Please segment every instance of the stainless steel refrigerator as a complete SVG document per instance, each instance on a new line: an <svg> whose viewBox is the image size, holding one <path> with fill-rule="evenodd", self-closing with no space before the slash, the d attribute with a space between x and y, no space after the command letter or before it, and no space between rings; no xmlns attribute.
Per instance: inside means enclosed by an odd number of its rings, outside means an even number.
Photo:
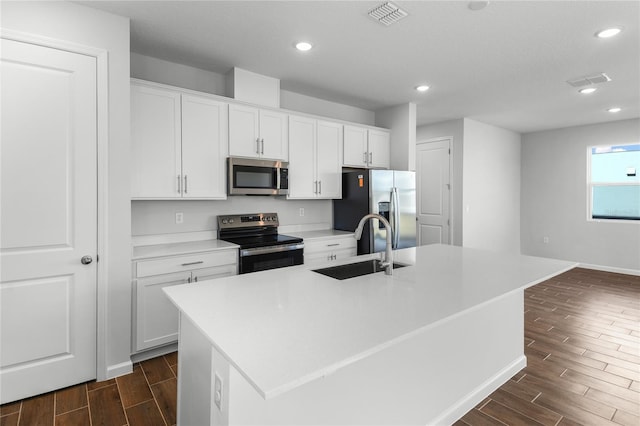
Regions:
<svg viewBox="0 0 640 426"><path fill-rule="evenodd" d="M338 230L354 231L362 217L369 213L377 213L386 218L392 226L393 231L392 240L394 249L412 247L416 246L416 193L415 172L386 170L361 170L344 172L342 176L342 199L333 201L333 210L334 228ZM358 255L384 251L386 244L386 231L381 221L372 218L365 227L362 237L358 244Z"/></svg>

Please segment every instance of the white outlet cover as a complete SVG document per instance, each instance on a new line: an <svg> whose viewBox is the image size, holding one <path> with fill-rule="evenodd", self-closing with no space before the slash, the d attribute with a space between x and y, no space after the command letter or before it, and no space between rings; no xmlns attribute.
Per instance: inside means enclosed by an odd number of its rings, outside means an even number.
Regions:
<svg viewBox="0 0 640 426"><path fill-rule="evenodd" d="M221 404L223 388L223 382L220 376L216 373L215 375L214 388L214 402L220 411L222 411Z"/></svg>

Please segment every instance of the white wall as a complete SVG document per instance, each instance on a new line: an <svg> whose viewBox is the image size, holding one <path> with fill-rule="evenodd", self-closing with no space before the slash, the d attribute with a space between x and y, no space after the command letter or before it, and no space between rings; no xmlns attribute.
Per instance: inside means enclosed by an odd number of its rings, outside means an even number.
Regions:
<svg viewBox="0 0 640 426"><path fill-rule="evenodd" d="M331 200L287 200L283 197L251 196L231 196L225 201L132 201L132 235L137 236L170 233L209 231L217 230L217 215L266 212L277 212L281 226L298 227L323 225L325 229L333 226ZM183 212L184 223L175 225L175 216L176 212ZM304 208L304 216L299 216L300 208Z"/></svg>
<svg viewBox="0 0 640 426"><path fill-rule="evenodd" d="M131 77L175 86L222 96L230 96L226 86L226 75L221 74L206 70L167 61L131 52ZM280 107L284 109L369 125L374 125L375 119L375 112L347 105L337 103L285 90L280 90Z"/></svg>
<svg viewBox="0 0 640 426"><path fill-rule="evenodd" d="M416 131L416 143L424 142L430 140L444 137L448 137L452 139L452 159L453 165L451 187L451 237L452 244L462 246L463 236L462 194L463 172L464 119L457 119L418 127Z"/></svg>
<svg viewBox="0 0 640 426"><path fill-rule="evenodd" d="M226 96L225 76L221 74L163 60L131 52L131 77L137 78L203 92L222 96Z"/></svg>
<svg viewBox="0 0 640 426"><path fill-rule="evenodd" d="M463 219L464 227L463 246L512 253L520 253L520 174L521 136L517 133L473 120L464 119L464 145L463 162L464 166L463 185Z"/></svg>
<svg viewBox="0 0 640 426"><path fill-rule="evenodd" d="M335 119L342 120L369 125L374 125L375 119L375 115L373 111L363 109L347 105L316 98L285 90L280 90L280 104L281 108Z"/></svg>
<svg viewBox="0 0 640 426"><path fill-rule="evenodd" d="M415 148L416 140L416 104L412 103L407 103L375 111L376 126L388 128L392 129L390 137L390 143L391 147L390 160L391 169L398 170L405 170L416 171L416 152Z"/></svg>
<svg viewBox="0 0 640 426"><path fill-rule="evenodd" d="M531 133L523 135L522 150L522 182L521 227L522 253L527 254L576 261L591 265L640 271L640 222L588 221L587 180L587 165L588 147L598 145L636 143L640 140L640 118L613 122ZM544 236L549 237L549 243L544 243Z"/></svg>
<svg viewBox="0 0 640 426"><path fill-rule="evenodd" d="M98 356L98 375L106 376L108 370L115 371L122 365L129 363L131 322L130 221L129 142L130 137L129 98L129 23L128 19L67 2L2 2L1 27L91 47L106 49L108 53L108 100L108 126L108 200L106 253L100 253L100 262L107 262L106 303L106 353ZM106 365L101 365L100 356L105 356Z"/></svg>

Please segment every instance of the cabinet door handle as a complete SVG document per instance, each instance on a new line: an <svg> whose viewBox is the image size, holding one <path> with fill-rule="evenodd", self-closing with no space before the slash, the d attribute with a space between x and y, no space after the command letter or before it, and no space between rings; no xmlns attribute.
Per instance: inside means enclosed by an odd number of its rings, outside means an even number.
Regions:
<svg viewBox="0 0 640 426"><path fill-rule="evenodd" d="M193 265L200 264L204 263L204 261L196 261L194 262L183 263L180 265L185 266Z"/></svg>
<svg viewBox="0 0 640 426"><path fill-rule="evenodd" d="M260 154L260 138L257 138L256 141L256 154Z"/></svg>
<svg viewBox="0 0 640 426"><path fill-rule="evenodd" d="M337 246L341 245L338 243L334 243L330 244L327 244L327 247Z"/></svg>
<svg viewBox="0 0 640 426"><path fill-rule="evenodd" d="M177 192L180 193L181 193L181 177L179 174L177 177Z"/></svg>
<svg viewBox="0 0 640 426"><path fill-rule="evenodd" d="M367 152L364 152L363 155L363 163L365 163L366 165L367 161Z"/></svg>
<svg viewBox="0 0 640 426"><path fill-rule="evenodd" d="M184 193L186 194L188 191L188 186L187 175L184 175Z"/></svg>
<svg viewBox="0 0 640 426"><path fill-rule="evenodd" d="M318 185L319 191L318 189L318 194L321 194L322 193L321 189L322 189L321 185L321 181L318 181Z"/></svg>
<svg viewBox="0 0 640 426"><path fill-rule="evenodd" d="M261 154L264 154L264 138L262 138L261 141Z"/></svg>
<svg viewBox="0 0 640 426"><path fill-rule="evenodd" d="M319 182L315 181L314 182L314 194L317 194L318 192L318 187L317 183Z"/></svg>
<svg viewBox="0 0 640 426"><path fill-rule="evenodd" d="M373 163L372 162L372 152L369 152L369 164Z"/></svg>
<svg viewBox="0 0 640 426"><path fill-rule="evenodd" d="M191 283L192 280L190 276L189 278L188 276L187 283Z"/></svg>
<svg viewBox="0 0 640 426"><path fill-rule="evenodd" d="M195 275L194 282L198 282L198 277L196 276Z"/></svg>

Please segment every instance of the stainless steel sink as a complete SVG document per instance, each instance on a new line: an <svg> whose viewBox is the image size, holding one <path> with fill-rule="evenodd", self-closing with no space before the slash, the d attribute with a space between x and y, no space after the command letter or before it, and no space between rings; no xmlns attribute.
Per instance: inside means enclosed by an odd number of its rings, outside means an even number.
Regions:
<svg viewBox="0 0 640 426"><path fill-rule="evenodd" d="M315 272L335 279L342 280L384 271L384 267L380 267L380 261L375 259L354 263L336 266L313 270ZM406 266L406 265L395 263L393 265L394 269L400 268Z"/></svg>

